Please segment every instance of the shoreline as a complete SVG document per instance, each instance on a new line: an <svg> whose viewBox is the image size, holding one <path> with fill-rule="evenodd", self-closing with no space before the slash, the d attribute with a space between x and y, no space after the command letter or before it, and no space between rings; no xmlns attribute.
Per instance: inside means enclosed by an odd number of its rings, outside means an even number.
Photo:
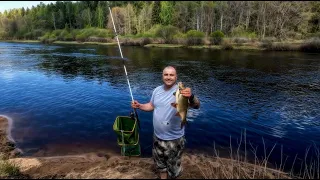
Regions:
<svg viewBox="0 0 320 180"><path fill-rule="evenodd" d="M259 43L229 43L227 46L229 47L224 47L224 45L191 45L189 46L181 44L172 44L156 43L152 43L144 45L124 45L122 41L122 46L133 46L149 48L181 48L202 49L223 50L227 51L234 50L240 50L247 51L245 50L254 51L289 51L304 52L299 49L299 47L304 44L303 43L302 41L287 41L283 42L272 42L275 47L274 49L269 49L261 47ZM51 43L45 44L47 43L43 43L39 40L0 40L0 42L17 43L30 43L34 44L55 45L90 45L113 46L118 46L117 42L109 42L108 43L102 42L89 42L67 41L55 41ZM231 45L231 50L230 48L228 49ZM280 48L278 47L276 46L280 46Z"/></svg>
<svg viewBox="0 0 320 180"><path fill-rule="evenodd" d="M19 156L22 152L21 149L15 147L15 142L11 135L12 123L13 125L12 119L6 116L2 115L0 115L0 153L2 153L5 157L5 159Z"/></svg>
<svg viewBox="0 0 320 180"><path fill-rule="evenodd" d="M89 151L75 154L66 154L54 155L54 148L49 154L37 154L37 157L31 156L20 157L16 154L7 158L7 161L19 169L21 177L26 177L34 179L43 178L97 178L130 179L134 178L145 179L153 179L157 178L154 163L152 158L133 157L126 157L111 153L107 151L99 151L93 148ZM195 178L199 179L208 178L268 178L283 178L287 179L291 178L287 173L274 169L233 159L215 157L195 152L184 151L182 158L183 174L177 179L186 179ZM6 144L9 141L8 134L10 130L9 125L10 118L0 115L0 137L3 141L0 142L0 153L10 152L5 155L8 155L15 150L14 145ZM5 149L9 146L12 148Z"/></svg>

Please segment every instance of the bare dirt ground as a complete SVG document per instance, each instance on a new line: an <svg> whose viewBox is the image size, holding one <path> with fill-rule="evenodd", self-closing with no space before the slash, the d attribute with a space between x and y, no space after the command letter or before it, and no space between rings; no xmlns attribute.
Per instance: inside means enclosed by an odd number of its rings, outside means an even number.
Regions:
<svg viewBox="0 0 320 180"><path fill-rule="evenodd" d="M8 122L6 118L0 116L0 152L6 155L10 163L18 166L23 176L35 179L42 178L61 178L86 179L84 178L107 179L111 178L118 179L156 179L157 177L154 165L152 158L130 157L120 156L112 152L105 150L99 150L79 148L73 153L67 153L67 155L61 155L64 149L59 148L59 152L53 148L41 151L35 154L31 157L20 156L13 144L9 139L7 135ZM183 155L182 165L184 169L182 175L177 179L214 178L290 178L285 173L271 169L257 166L247 163L238 162L234 160L207 156L199 154L194 154L187 152ZM72 147L64 147L69 149Z"/></svg>

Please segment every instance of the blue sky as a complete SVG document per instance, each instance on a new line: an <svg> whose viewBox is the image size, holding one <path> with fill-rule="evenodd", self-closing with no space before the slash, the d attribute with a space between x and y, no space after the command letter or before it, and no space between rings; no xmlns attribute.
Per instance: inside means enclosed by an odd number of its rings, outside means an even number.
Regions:
<svg viewBox="0 0 320 180"><path fill-rule="evenodd" d="M3 11L16 8L20 8L24 7L26 9L28 6L29 8L29 10L32 6L36 6L42 2L45 4L55 3L57 1L0 1L0 12L5 12Z"/></svg>

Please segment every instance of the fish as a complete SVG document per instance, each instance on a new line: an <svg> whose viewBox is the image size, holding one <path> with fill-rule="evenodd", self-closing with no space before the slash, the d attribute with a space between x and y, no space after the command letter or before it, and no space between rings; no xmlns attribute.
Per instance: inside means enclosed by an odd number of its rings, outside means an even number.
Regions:
<svg viewBox="0 0 320 180"><path fill-rule="evenodd" d="M180 92L180 90L186 89L183 83L182 82L178 82L178 86L177 90L172 94L175 96L176 100L176 102L170 104L177 109L177 113L176 115L181 117L181 128L183 128L183 126L187 124L187 118L186 120L188 108L188 98L183 96Z"/></svg>

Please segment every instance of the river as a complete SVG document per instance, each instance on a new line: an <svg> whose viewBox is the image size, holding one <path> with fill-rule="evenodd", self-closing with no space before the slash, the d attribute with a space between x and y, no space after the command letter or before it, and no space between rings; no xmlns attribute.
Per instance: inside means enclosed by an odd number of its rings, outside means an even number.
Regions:
<svg viewBox="0 0 320 180"><path fill-rule="evenodd" d="M171 64L177 68L178 80L185 83L201 101L201 109L189 109L187 118L190 124L186 127L187 148L214 154L214 148L218 150L221 156L230 156L230 142L234 153L241 139L240 151L249 153L257 147L257 157L263 158L272 150L269 161L278 164L286 159L289 171L295 156L302 159L310 146L309 154L311 159L315 153L311 150L320 147L320 53L282 52L248 51L224 51L204 49L170 48L149 48L129 46L121 47L126 61L120 60L118 46L78 45L50 45L0 42L0 113L9 117L13 120L12 136L25 155L32 155L39 150L55 146L81 143L91 147L109 148L120 154L120 149L116 143L116 136L112 128L117 115L129 116L131 98L122 63L126 65L134 99L142 103L148 102L154 88L162 84L161 75L163 67ZM141 123L140 139L143 156L151 156L152 134L152 113L148 112L138 111Z"/></svg>

